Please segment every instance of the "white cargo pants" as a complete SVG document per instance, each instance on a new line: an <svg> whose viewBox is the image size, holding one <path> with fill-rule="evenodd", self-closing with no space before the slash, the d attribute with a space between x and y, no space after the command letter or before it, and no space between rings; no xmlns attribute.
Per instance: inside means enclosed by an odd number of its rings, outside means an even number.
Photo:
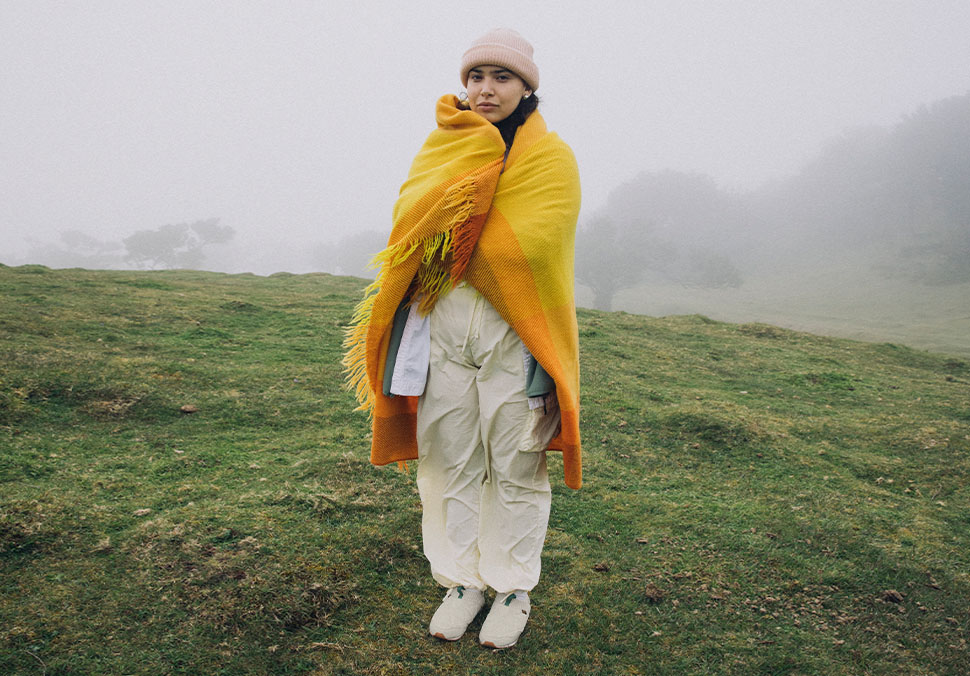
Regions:
<svg viewBox="0 0 970 676"><path fill-rule="evenodd" d="M541 554L550 513L551 491L547 473L545 448L558 423L558 411L530 410L525 390L525 368L522 343L515 332L474 288L463 283L438 301L431 313L431 351L429 376L424 394L420 397L417 414L418 463L417 482L423 508L422 527L424 551L436 582L446 587L491 588L500 593L532 589L539 580Z"/></svg>

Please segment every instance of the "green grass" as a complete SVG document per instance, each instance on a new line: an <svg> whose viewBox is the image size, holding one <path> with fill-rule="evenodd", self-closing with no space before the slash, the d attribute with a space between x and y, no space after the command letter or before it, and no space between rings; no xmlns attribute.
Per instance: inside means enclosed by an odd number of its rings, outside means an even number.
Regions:
<svg viewBox="0 0 970 676"><path fill-rule="evenodd" d="M966 674L970 655L970 364L959 358L901 347L814 336L760 324L727 324L696 316L656 318L581 310L585 488L575 493L561 485L561 460L552 455L553 511L529 628L518 647L502 654L480 649L472 634L454 645L428 638L425 626L440 598L420 551L420 507L412 475L368 465L367 421L341 386L340 341L363 280L320 275L258 277L197 272L98 272L25 267L0 269L0 673L6 674Z"/></svg>
<svg viewBox="0 0 970 676"><path fill-rule="evenodd" d="M876 342L893 342L970 359L970 283L941 286L922 285L899 275L891 279L862 263L815 262L807 260L800 265L748 274L740 288L709 289L669 284L654 284L622 291L615 297L613 308L656 316L700 313L719 320L734 322L761 322L796 330ZM588 303L593 298L589 290L579 287L579 299Z"/></svg>

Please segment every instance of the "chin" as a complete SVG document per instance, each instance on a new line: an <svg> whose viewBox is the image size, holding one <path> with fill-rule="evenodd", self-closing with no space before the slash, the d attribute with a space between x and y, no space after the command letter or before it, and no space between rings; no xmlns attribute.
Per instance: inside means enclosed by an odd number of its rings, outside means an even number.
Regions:
<svg viewBox="0 0 970 676"><path fill-rule="evenodd" d="M494 110L490 111L485 111L475 110L479 115L491 122L495 123L500 121L504 118L499 111Z"/></svg>

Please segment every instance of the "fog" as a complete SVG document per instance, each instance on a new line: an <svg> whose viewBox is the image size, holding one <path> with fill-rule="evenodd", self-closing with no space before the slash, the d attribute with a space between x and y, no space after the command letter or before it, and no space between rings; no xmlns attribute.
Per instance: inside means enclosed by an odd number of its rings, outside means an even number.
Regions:
<svg viewBox="0 0 970 676"><path fill-rule="evenodd" d="M831 187L864 181L874 159L862 169L839 163L850 144L892 136L921 109L970 92L970 4L962 0L820 0L784 2L490 2L487 6L441 2L291 1L130 3L93 0L82 3L0 0L0 263L90 267L197 267L228 272L325 271L360 274L365 249L379 247L390 226L391 207L414 154L433 124L433 103L442 94L461 90L456 65L471 39L496 26L513 26L533 42L541 76L542 113L577 154L583 186L582 229L612 218L617 228L637 228L656 259L676 249L678 266L654 266L644 282L691 288L751 288L766 262L801 250L810 231L814 254L846 258L846 241L815 235L851 217L831 206ZM163 229L197 243L191 256L171 262L126 255L128 238ZM678 194L703 202L707 211L679 212L665 225L655 210ZM640 311L697 311L690 303L660 307L619 291L613 304ZM864 194L841 191L839 199L852 201ZM872 228L861 240L884 239ZM867 267L881 263L867 253Z"/></svg>

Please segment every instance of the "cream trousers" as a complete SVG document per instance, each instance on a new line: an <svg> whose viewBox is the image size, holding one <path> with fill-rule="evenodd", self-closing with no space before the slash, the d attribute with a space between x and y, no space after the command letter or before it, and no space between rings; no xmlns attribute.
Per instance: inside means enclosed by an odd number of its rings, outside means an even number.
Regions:
<svg viewBox="0 0 970 676"><path fill-rule="evenodd" d="M420 397L417 414L418 463L417 482L423 508L422 524L423 544L435 581L446 587L491 588L500 593L531 589L539 582L540 559L550 512L551 491L547 473L545 448L558 426L559 408L531 410L525 392L525 367L522 342L513 330L474 288L463 283L438 301L431 313L431 350L429 376L424 394Z"/></svg>

